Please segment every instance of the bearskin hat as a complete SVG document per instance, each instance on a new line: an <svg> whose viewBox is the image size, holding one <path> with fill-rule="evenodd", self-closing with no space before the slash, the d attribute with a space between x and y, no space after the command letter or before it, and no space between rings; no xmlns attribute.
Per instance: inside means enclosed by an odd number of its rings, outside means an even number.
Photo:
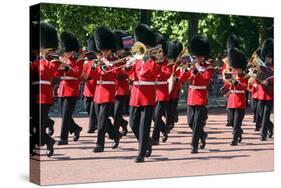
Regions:
<svg viewBox="0 0 281 188"><path fill-rule="evenodd" d="M115 34L108 28L104 27L100 27L96 29L94 33L95 43L98 50L112 50L114 53L116 50L116 41Z"/></svg>
<svg viewBox="0 0 281 188"><path fill-rule="evenodd" d="M79 50L80 46L77 38L73 33L64 31L64 32L61 33L60 38L60 46L62 51L67 52L73 51L78 52L79 52Z"/></svg>
<svg viewBox="0 0 281 188"><path fill-rule="evenodd" d="M123 45L122 37L123 38L129 36L129 34L124 31L120 30L118 30L114 32L116 40L116 44L117 50L124 49L125 49Z"/></svg>
<svg viewBox="0 0 281 188"><path fill-rule="evenodd" d="M190 50L193 55L199 56L208 57L210 53L210 45L208 39L206 37L200 36L196 35L198 36L193 37L190 44Z"/></svg>
<svg viewBox="0 0 281 188"><path fill-rule="evenodd" d="M56 29L50 24L43 22L41 22L40 25L40 48L43 49L52 48L56 49L58 46L58 38Z"/></svg>
<svg viewBox="0 0 281 188"><path fill-rule="evenodd" d="M182 51L183 50L183 46L181 42L177 41L175 41L176 49L177 47L176 57L178 57L178 56Z"/></svg>
<svg viewBox="0 0 281 188"><path fill-rule="evenodd" d="M135 35L135 40L140 42L144 44L145 45L152 47L156 46L156 39L155 35L153 31L148 25L144 24L139 24L135 29L134 33Z"/></svg>
<svg viewBox="0 0 281 188"><path fill-rule="evenodd" d="M227 49L228 51L233 48L238 48L239 50L239 38L234 34L230 34L227 39Z"/></svg>
<svg viewBox="0 0 281 188"><path fill-rule="evenodd" d="M156 45L162 45L163 53L165 57L167 54L168 49L167 48L167 43L166 39L161 33L157 32L155 32L156 41Z"/></svg>
<svg viewBox="0 0 281 188"><path fill-rule="evenodd" d="M87 42L87 48L89 52L97 52L98 51L96 47L95 40L94 36L90 38Z"/></svg>
<svg viewBox="0 0 281 188"><path fill-rule="evenodd" d="M261 55L264 60L266 57L270 57L273 58L273 39L271 38L267 38L269 39L266 39L263 43L261 50Z"/></svg>
<svg viewBox="0 0 281 188"><path fill-rule="evenodd" d="M239 68L243 70L245 70L247 65L247 59L244 53L238 49L237 48L233 48L229 50L228 54L230 65L231 67L235 68Z"/></svg>
<svg viewBox="0 0 281 188"><path fill-rule="evenodd" d="M166 44L167 48L167 52L166 56L168 59L172 59L174 60L176 59L178 54L177 55L178 49L175 42L169 41L167 41Z"/></svg>

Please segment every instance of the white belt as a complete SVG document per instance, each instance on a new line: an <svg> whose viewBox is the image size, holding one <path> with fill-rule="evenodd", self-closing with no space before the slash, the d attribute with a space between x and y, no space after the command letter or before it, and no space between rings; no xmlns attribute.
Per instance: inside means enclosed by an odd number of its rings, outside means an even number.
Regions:
<svg viewBox="0 0 281 188"><path fill-rule="evenodd" d="M197 89L202 90L207 89L207 86L199 86L193 85L189 85L189 88L193 89Z"/></svg>
<svg viewBox="0 0 281 188"><path fill-rule="evenodd" d="M230 90L231 93L245 93L245 91L243 90Z"/></svg>
<svg viewBox="0 0 281 188"><path fill-rule="evenodd" d="M77 80L79 79L74 77L68 76L63 76L59 78L62 80Z"/></svg>
<svg viewBox="0 0 281 188"><path fill-rule="evenodd" d="M156 81L156 85L164 85L169 83L166 81Z"/></svg>
<svg viewBox="0 0 281 188"><path fill-rule="evenodd" d="M38 84L47 85L51 85L51 82L46 80L42 80L38 81L34 81L33 80L32 85L40 85Z"/></svg>
<svg viewBox="0 0 281 188"><path fill-rule="evenodd" d="M133 84L136 85L154 85L157 84L153 81L134 81Z"/></svg>
<svg viewBox="0 0 281 188"><path fill-rule="evenodd" d="M97 80L97 84L102 85L115 85L115 82L113 81L107 81Z"/></svg>

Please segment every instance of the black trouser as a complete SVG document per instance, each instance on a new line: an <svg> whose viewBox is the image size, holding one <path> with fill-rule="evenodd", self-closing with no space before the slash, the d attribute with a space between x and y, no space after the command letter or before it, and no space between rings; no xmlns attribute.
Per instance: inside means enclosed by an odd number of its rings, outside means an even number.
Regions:
<svg viewBox="0 0 281 188"><path fill-rule="evenodd" d="M206 134L204 130L205 125L208 118L208 111L206 107L202 105L188 105L187 112L188 122L189 126L192 130L192 144L193 148L198 148L199 140L199 139L203 139Z"/></svg>
<svg viewBox="0 0 281 188"><path fill-rule="evenodd" d="M178 103L178 98L176 99L170 99L169 104L168 102L167 115L167 119L168 125L172 125L173 124L177 121L178 117L178 113L177 109Z"/></svg>
<svg viewBox="0 0 281 188"><path fill-rule="evenodd" d="M119 95L115 97L114 114L114 125L117 129L118 131L120 127L121 125L122 127L122 124L125 120L123 118L124 111L127 100L129 96L125 95Z"/></svg>
<svg viewBox="0 0 281 188"><path fill-rule="evenodd" d="M117 137L119 133L116 127L113 126L109 118L111 116L113 116L112 112L113 114L114 103L105 103L99 104L95 103L95 109L96 115L98 119L98 126L97 141L96 145L99 147L104 147L105 139L105 135L107 131L109 135L110 140L111 139L113 139Z"/></svg>
<svg viewBox="0 0 281 188"><path fill-rule="evenodd" d="M97 125L97 119L95 111L95 104L93 100L93 97L84 97L84 105L89 116L89 129L96 129Z"/></svg>
<svg viewBox="0 0 281 188"><path fill-rule="evenodd" d="M263 137L266 137L269 129L270 130L273 131L273 124L270 119L270 115L273 107L273 102L272 100L268 101L264 100L259 100L258 103L258 110L261 122L261 126L262 130L261 133Z"/></svg>
<svg viewBox="0 0 281 188"><path fill-rule="evenodd" d="M129 119L130 126L139 143L139 156L145 156L147 150L149 146L150 138L150 131L153 113L153 106L143 106L139 107L130 107L130 121Z"/></svg>
<svg viewBox="0 0 281 188"><path fill-rule="evenodd" d="M155 108L153 120L154 120L154 127L152 137L152 139L158 141L160 137L160 130L163 133L167 132L169 129L167 123L167 118L166 119L166 123L162 120L162 116L168 117L167 116L167 113L168 101L158 101L156 106Z"/></svg>
<svg viewBox="0 0 281 188"><path fill-rule="evenodd" d="M238 136L239 138L240 136L241 135L243 130L242 131L241 125L242 127L242 122L244 118L245 113L245 109L235 108L230 108L228 109L229 113L229 122L230 124L233 128L233 140L238 140Z"/></svg>
<svg viewBox="0 0 281 188"><path fill-rule="evenodd" d="M251 109L253 113L253 118L254 122L256 122L257 114L258 99L252 98L251 99Z"/></svg>
<svg viewBox="0 0 281 188"><path fill-rule="evenodd" d="M78 98L76 97L59 97L59 104L61 113L62 121L60 140L68 140L68 134L71 133L71 134L76 131L80 129L81 129L74 121L72 117L73 113L74 112L76 103Z"/></svg>
<svg viewBox="0 0 281 188"><path fill-rule="evenodd" d="M34 147L36 143L39 146L49 145L56 141L50 136L50 135L46 133L46 129L49 125L49 119L50 119L48 115L50 106L49 104L34 104L32 110L32 123L31 128L36 130L35 131L31 131L31 145Z"/></svg>

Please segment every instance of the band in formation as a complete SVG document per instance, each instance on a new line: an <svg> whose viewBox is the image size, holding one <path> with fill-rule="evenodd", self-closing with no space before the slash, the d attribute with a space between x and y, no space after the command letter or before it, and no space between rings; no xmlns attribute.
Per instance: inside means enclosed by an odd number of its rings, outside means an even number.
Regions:
<svg viewBox="0 0 281 188"><path fill-rule="evenodd" d="M113 140L112 149L116 149L121 138L127 134L129 125L139 143L137 155L134 162L143 162L145 158L151 156L153 145L159 145L160 136L163 143L167 141L169 133L178 121L177 108L181 83L188 81L187 113L188 124L192 131L191 153L198 153L199 148L204 150L208 134L204 130L208 117L208 111L206 107L208 103L208 86L212 80L215 73L221 71L225 83L221 89L227 100L227 126L231 126L233 130L232 146L238 145L242 140L243 131L242 126L246 105L246 91L251 92L251 104L256 131L261 131L261 142L273 136L273 123L269 120L273 105L273 38L266 39L258 50L253 53L252 57L248 60L240 48L238 37L234 34L230 34L227 41L227 55L224 60L223 67L214 67L214 61L209 57L211 49L208 38L198 35L194 36L186 49L179 41L168 41L163 35L144 24L137 25L132 36L124 31L118 30L114 32L105 27L98 27L88 41L88 48L81 48L77 38L73 33L65 31L58 36L56 29L50 24L42 22L31 24L31 54L30 73L31 103L30 154L35 154L35 145L42 146L46 145L48 158L53 155L55 141L52 137L54 130L54 122L48 115L50 107L53 103L53 91L52 82L55 77L60 79L58 94L61 117L61 126L60 139L57 144L62 145L68 144L68 134L73 134L73 140L78 141L82 128L74 120L72 116L78 99L80 95L80 84L84 81L84 88L83 92L85 107L89 116L89 128L87 133L91 134L97 132L96 144L92 151L96 153L104 151L106 133L109 139ZM125 105L129 99L129 122L123 118ZM152 122L154 122L152 134L150 133Z"/></svg>

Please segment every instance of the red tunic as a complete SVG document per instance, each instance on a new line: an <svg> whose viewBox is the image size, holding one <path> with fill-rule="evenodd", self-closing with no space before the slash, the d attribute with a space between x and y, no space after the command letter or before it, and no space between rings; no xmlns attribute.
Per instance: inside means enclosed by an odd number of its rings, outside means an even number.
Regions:
<svg viewBox="0 0 281 188"><path fill-rule="evenodd" d="M94 102L98 104L107 103L113 103L115 102L115 98L117 86L117 80L116 80L118 73L119 75L122 71L122 69L119 69L111 71L110 70L115 68L116 66L107 67L109 68L106 70L111 72L106 72L102 70L101 66L98 66L90 75L96 82L97 85L96 86L94 98ZM114 57L109 57L111 58L107 58L105 59L109 61L113 61L118 60Z"/></svg>
<svg viewBox="0 0 281 188"><path fill-rule="evenodd" d="M179 97L179 93L181 86L180 76L180 72L179 68L178 70L176 70L177 68L175 65L174 80L174 84L172 90L170 94L170 99L178 99Z"/></svg>
<svg viewBox="0 0 281 188"><path fill-rule="evenodd" d="M31 78L31 94L33 102L37 104L53 104L53 89L51 84L52 80L56 75L59 64L57 61L52 61L50 64L47 59L43 59L41 60L36 60L34 63L30 64L30 71L31 75L30 80Z"/></svg>
<svg viewBox="0 0 281 188"><path fill-rule="evenodd" d="M172 66L167 66L168 61L165 58L164 61L159 64L161 70L156 76L156 101L169 101L169 92L168 83L167 81L171 75L172 71Z"/></svg>
<svg viewBox="0 0 281 188"><path fill-rule="evenodd" d="M208 103L208 92L207 87L209 83L210 82L214 72L214 68L211 66L205 63L201 65L204 68L196 74L192 73L194 72L192 71L183 72L180 77L181 77L180 80L183 81L187 79L189 80L189 85L187 103L189 105L207 105Z"/></svg>
<svg viewBox="0 0 281 188"><path fill-rule="evenodd" d="M128 75L127 75L122 72L120 72L117 76L117 88L116 97L117 95L120 96L129 95L129 79ZM120 63L115 66L118 67L122 65L123 64L125 63Z"/></svg>
<svg viewBox="0 0 281 188"><path fill-rule="evenodd" d="M88 97L94 97L96 85L96 80L95 80L89 76L93 70L92 71L91 67L93 63L92 61L87 62L89 63L84 64L83 70L84 72L88 77L88 79L86 80L84 85L83 96Z"/></svg>
<svg viewBox="0 0 281 188"><path fill-rule="evenodd" d="M249 84L249 88L248 89L251 93L251 98L256 99L258 98L258 84L256 80L255 80L250 83Z"/></svg>
<svg viewBox="0 0 281 188"><path fill-rule="evenodd" d="M66 72L63 70L59 70L59 75L61 79L58 91L58 96L61 97L76 97L80 96L80 81L79 79L82 73L83 68L84 60L80 60L78 61L74 58L70 58L65 62L70 68L68 72Z"/></svg>
<svg viewBox="0 0 281 188"><path fill-rule="evenodd" d="M274 96L273 93L274 95L273 89L271 90L267 90L266 87L260 84L258 84L257 93L257 99L260 100L264 100L268 101L273 100ZM274 78L273 76L269 78L268 77L268 82L269 80L272 84L272 88L274 84Z"/></svg>
<svg viewBox="0 0 281 188"><path fill-rule="evenodd" d="M138 107L141 106L154 106L156 103L156 85L155 83L156 79L156 75L161 71L159 65L155 63L156 62L151 59L150 59L145 62L143 60L139 60L132 66L128 72L133 79L133 84L131 89L130 106Z"/></svg>
<svg viewBox="0 0 281 188"><path fill-rule="evenodd" d="M237 79L239 83L236 85L234 84L230 85L226 80L225 85L225 86L228 90L229 88L230 95L229 93L228 99L227 108L238 108L245 109L246 107L246 93L248 82L248 78L244 76L246 75L244 74L238 74L240 75L236 75L236 79Z"/></svg>

